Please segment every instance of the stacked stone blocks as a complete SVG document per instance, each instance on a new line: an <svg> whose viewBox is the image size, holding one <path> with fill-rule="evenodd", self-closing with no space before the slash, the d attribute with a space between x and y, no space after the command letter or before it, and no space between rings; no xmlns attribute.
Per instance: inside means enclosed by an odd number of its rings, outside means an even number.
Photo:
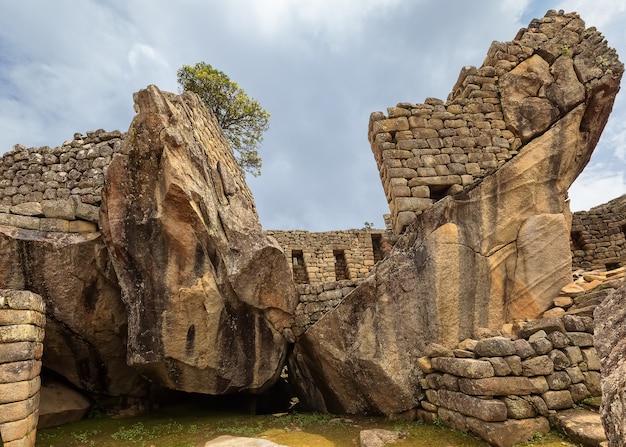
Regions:
<svg viewBox="0 0 626 447"><path fill-rule="evenodd" d="M496 169L517 153L522 142L506 129L497 88L496 67L486 66L479 69L466 67L462 72L455 95L447 104L435 98L427 98L425 104L401 103L387 110L387 117L381 112L374 112L370 118L369 138L390 208L394 231L397 235L422 212L443 196L458 193L477 179Z"/></svg>
<svg viewBox="0 0 626 447"><path fill-rule="evenodd" d="M347 266L347 280L355 281L365 279L375 264L376 252L384 249L374 246L374 240L379 240L381 245L386 244L386 233L381 230L351 230L323 232L267 230L266 234L275 238L284 251L297 283L306 284L313 284L334 282L338 280L336 270L337 256L343 256ZM299 267L304 267L307 276L299 276L296 271Z"/></svg>
<svg viewBox="0 0 626 447"><path fill-rule="evenodd" d="M437 345L428 345L426 355L417 361L425 376L420 382L426 397L418 411L420 419L432 423L437 420L462 431L472 431L495 445L500 445L501 433L518 433L507 439L516 443L525 441L537 432L546 433L550 429L547 417L554 410L567 409L588 398L601 395L600 378L600 364L593 340L593 318L567 315L559 319L543 319L530 321L519 333L519 338L493 337L477 340L464 340L454 350Z"/></svg>
<svg viewBox="0 0 626 447"><path fill-rule="evenodd" d="M428 97L423 104L402 103L387 109L387 114L375 111L370 118L368 135L389 205L394 233L398 234L436 201L446 196L457 194L500 167L534 138L542 134L560 118L584 102L592 92L604 70L589 66L588 60L607 61L616 59L607 45L598 45L604 38L595 28L586 29L578 14L550 11L543 18L534 20L527 29L521 29L514 40L506 43L494 42L480 68L464 67L446 102ZM595 128L592 139L600 135Z"/></svg>
<svg viewBox="0 0 626 447"><path fill-rule="evenodd" d="M75 134L73 140L68 140L58 147L52 148L46 146L38 148L27 148L22 145L16 145L11 152L4 154L0 166L0 204L7 206L17 205L27 202L40 202L44 200L67 199L72 198L82 203L99 205L101 198L101 191L104 185L104 176L114 154L122 149L122 133L118 131L108 132L99 130L87 132L86 136L79 133Z"/></svg>
<svg viewBox="0 0 626 447"><path fill-rule="evenodd" d="M292 271L299 295L299 302L294 313L293 332L298 337L327 313L332 310L367 277L377 261L381 259L390 248L387 232L382 230L353 230L322 232L268 230L267 234L275 238L284 251Z"/></svg>
<svg viewBox="0 0 626 447"><path fill-rule="evenodd" d="M572 263L574 268L612 270L622 265L626 256L626 194L609 202L586 211L577 212L573 214L571 234Z"/></svg>
<svg viewBox="0 0 626 447"><path fill-rule="evenodd" d="M114 154L122 150L123 135L120 131L107 132L100 130L87 132L87 135L75 134L73 140L69 140L58 147L27 148L21 145L14 146L13 150L3 155L0 164L0 224L25 229L55 232L92 232L97 230L98 214L105 174Z"/></svg>
<svg viewBox="0 0 626 447"><path fill-rule="evenodd" d="M299 284L297 288L299 296L299 301L294 314L294 322L292 328L294 334L298 337L303 334L306 330L320 319L328 312L332 310L349 294L356 288L361 281L342 280L324 283L308 284Z"/></svg>
<svg viewBox="0 0 626 447"><path fill-rule="evenodd" d="M38 418L41 360L43 349L45 318L45 306L41 296L27 291L0 290L0 437L5 447L34 447Z"/></svg>

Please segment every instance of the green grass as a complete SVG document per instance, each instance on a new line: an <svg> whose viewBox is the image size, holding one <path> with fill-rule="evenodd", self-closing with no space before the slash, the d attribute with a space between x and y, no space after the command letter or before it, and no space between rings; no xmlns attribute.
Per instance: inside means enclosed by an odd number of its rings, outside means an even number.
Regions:
<svg viewBox="0 0 626 447"><path fill-rule="evenodd" d="M266 438L278 443L295 447L354 447L358 445L359 431L369 428L383 428L402 432L402 440L389 446L398 447L454 447L487 447L488 444L472 435L440 426L372 417L335 417L331 415L315 413L293 413L278 417L270 415L251 415L204 409L193 406L179 405L167 408L148 416L126 419L114 419L107 417L88 419L60 427L39 430L36 447L111 447L115 446L142 447L203 447L206 441L221 435L228 435ZM522 445L529 446L555 447L574 446L555 434L547 434Z"/></svg>

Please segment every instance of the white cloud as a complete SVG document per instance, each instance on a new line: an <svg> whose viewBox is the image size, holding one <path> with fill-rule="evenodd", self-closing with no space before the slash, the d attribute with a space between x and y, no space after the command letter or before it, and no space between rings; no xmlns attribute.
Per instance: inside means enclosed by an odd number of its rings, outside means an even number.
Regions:
<svg viewBox="0 0 626 447"><path fill-rule="evenodd" d="M283 45L291 45L303 40L307 41L311 39L322 41L332 49L336 50L346 42L350 42L359 38L364 29L366 22L375 17L379 17L397 8L402 4L401 0L309 0L305 2L296 0L268 0L261 2L254 0L230 0L227 9L232 24L239 27L243 21L246 28L256 30L262 38L274 41L281 40Z"/></svg>
<svg viewBox="0 0 626 447"><path fill-rule="evenodd" d="M140 43L134 43L127 57L128 62L133 69L137 69L140 65L146 61L156 64L166 69L170 67L165 57L160 54L156 49L149 45Z"/></svg>
<svg viewBox="0 0 626 447"><path fill-rule="evenodd" d="M19 142L30 146L57 145L77 132L100 128L126 130L133 116L132 93L151 83L171 92L176 90L176 68L204 60L228 74L272 114L270 130L266 133L261 152L264 162L263 175L250 182L265 228L301 228L313 230L358 227L389 211L366 135L369 114L402 101L421 102L429 96L445 99L463 65L480 65L492 40L509 41L530 18L543 16L547 9L578 10L589 25L597 25L620 55L626 54L624 1L484 0L480 2L420 0L236 0L222 1L181 0L175 3L162 0L56 0L26 0L2 3L0 18L0 153ZM625 108L619 101L590 166L626 160ZM575 204L586 194L596 197L609 190L607 200L620 193L624 176L616 171L607 176L603 171L587 171L572 192ZM610 182L597 184L596 176Z"/></svg>

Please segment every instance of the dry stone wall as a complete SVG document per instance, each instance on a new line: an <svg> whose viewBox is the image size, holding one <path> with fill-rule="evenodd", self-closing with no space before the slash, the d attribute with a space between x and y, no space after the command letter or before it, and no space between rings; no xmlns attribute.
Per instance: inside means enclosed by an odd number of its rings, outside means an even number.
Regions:
<svg viewBox="0 0 626 447"><path fill-rule="evenodd" d="M47 146L36 148L27 148L22 145L15 145L12 151L3 155L0 165L0 204L8 207L28 202L40 202L44 200L73 199L88 204L99 205L101 200L100 193L104 185L104 176L114 154L121 151L123 134L118 131L109 132L99 130L87 132L87 135L75 134L73 139L65 142L59 147L51 148Z"/></svg>
<svg viewBox="0 0 626 447"><path fill-rule="evenodd" d="M594 269L602 269L611 270L623 265L626 260L626 194L609 202L586 211L577 212L573 214L571 237L572 261L573 267L587 270Z"/></svg>
<svg viewBox="0 0 626 447"><path fill-rule="evenodd" d="M388 108L386 117L382 112L374 112L370 118L369 138L390 208L394 231L398 234L423 211L445 195L455 194L496 168L516 154L522 142L506 129L497 86L496 67L486 66L479 69L467 67L462 71L454 93L448 104L434 98L427 98L424 104L401 103L394 107Z"/></svg>
<svg viewBox="0 0 626 447"><path fill-rule="evenodd" d="M97 230L98 214L105 174L114 154L121 151L123 135L120 131L107 132L103 130L88 131L86 135L76 133L73 138L54 148L46 146L38 148L27 148L22 145L17 145L0 159L0 224L21 228L53 232L91 232Z"/></svg>
<svg viewBox="0 0 626 447"><path fill-rule="evenodd" d="M44 303L39 295L26 291L0 290L0 443L7 447L33 447L35 443L39 402L41 360L43 349L44 329L46 320Z"/></svg>
<svg viewBox="0 0 626 447"><path fill-rule="evenodd" d="M506 446L525 441L537 432L546 433L551 429L547 418L550 412L567 409L587 398L601 395L599 358L594 346L592 318L567 315L560 319L544 319L531 321L520 332L520 337L514 340L503 337L492 337L479 340L465 340L455 349L448 349L438 345L428 345L426 356L419 359L419 365L426 375L421 384L426 396L418 412L420 419L433 423L438 418L449 426L464 431L472 431L496 446Z"/></svg>
<svg viewBox="0 0 626 447"><path fill-rule="evenodd" d="M592 48L604 38L595 28L586 29L578 14L549 11L544 18L533 20L528 28L521 29L514 40L506 43L494 41L481 68L464 67L446 102L430 97L422 104L402 103L387 109L387 114L375 112L370 116L369 137L391 213L393 230L397 235L419 215L436 201L447 195L454 195L495 170L518 153L522 146L547 130L561 114L571 110L585 100L585 84L590 85L602 70L589 66L590 59L608 65L613 56L609 47Z"/></svg>
<svg viewBox="0 0 626 447"><path fill-rule="evenodd" d="M283 249L290 265L299 296L299 302L295 311L292 330L297 337L301 335L325 314L333 309L367 276L374 266L391 248L388 232L381 230L353 230L321 232L271 230L266 233L276 239Z"/></svg>
<svg viewBox="0 0 626 447"><path fill-rule="evenodd" d="M353 230L322 232L267 230L266 234L274 237L284 250L292 269L294 280L297 284L314 284L350 280L354 281L365 278L378 260L382 259L390 247L386 233L381 230Z"/></svg>
<svg viewBox="0 0 626 447"><path fill-rule="evenodd" d="M310 326L314 324L328 312L332 310L350 293L356 288L360 281L344 280L334 282L311 284L299 284L297 288L299 296L299 301L294 314L294 321L292 329L296 337L302 335Z"/></svg>
<svg viewBox="0 0 626 447"><path fill-rule="evenodd" d="M394 231L398 234L422 212L443 196L460 192L463 188L502 164L516 153L515 149L521 145L505 127L494 79L495 71L493 67L484 67L465 78L466 98L460 98L453 104L446 106L443 101L429 97L424 104L399 103L396 107L388 108L386 117L382 112L375 112L370 119L370 140L390 208ZM479 87L472 91L469 87Z"/></svg>

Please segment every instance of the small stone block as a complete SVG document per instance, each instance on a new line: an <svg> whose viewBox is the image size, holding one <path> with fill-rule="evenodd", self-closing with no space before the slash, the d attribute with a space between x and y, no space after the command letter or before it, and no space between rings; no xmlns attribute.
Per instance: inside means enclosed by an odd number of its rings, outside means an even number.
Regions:
<svg viewBox="0 0 626 447"><path fill-rule="evenodd" d="M41 218L40 221L40 230L48 232L69 232L69 222L68 220L52 218Z"/></svg>
<svg viewBox="0 0 626 447"><path fill-rule="evenodd" d="M510 376L508 377L494 377L475 379L469 379L465 378L459 379L459 387L462 392L469 395L495 396L516 395L527 395L532 393L534 389L532 382L526 377L520 377Z"/></svg>
<svg viewBox="0 0 626 447"><path fill-rule="evenodd" d="M589 333L585 332L567 332L566 334L569 338L573 345L581 347L590 347L594 346L593 335Z"/></svg>
<svg viewBox="0 0 626 447"><path fill-rule="evenodd" d="M494 377L495 372L490 362L481 360L438 357L432 359L432 366L437 370L458 376L470 378L477 378Z"/></svg>
<svg viewBox="0 0 626 447"><path fill-rule="evenodd" d="M494 399L482 399L453 391L447 390L440 390L439 395L441 406L468 416L474 417L484 421L504 421L507 417L507 411L506 406L502 401Z"/></svg>
<svg viewBox="0 0 626 447"><path fill-rule="evenodd" d="M74 221L69 221L68 232L73 233L84 233L97 232L98 230L96 223L84 221L76 220Z"/></svg>
<svg viewBox="0 0 626 447"><path fill-rule="evenodd" d="M554 410L560 410L564 409L571 408L574 402L570 393L568 390L562 390L558 391L548 391L541 396L549 409Z"/></svg>
<svg viewBox="0 0 626 447"><path fill-rule="evenodd" d="M554 364L547 355L541 355L543 356L533 357L522 362L523 375L529 377L541 375L547 375L552 373L554 369Z"/></svg>

